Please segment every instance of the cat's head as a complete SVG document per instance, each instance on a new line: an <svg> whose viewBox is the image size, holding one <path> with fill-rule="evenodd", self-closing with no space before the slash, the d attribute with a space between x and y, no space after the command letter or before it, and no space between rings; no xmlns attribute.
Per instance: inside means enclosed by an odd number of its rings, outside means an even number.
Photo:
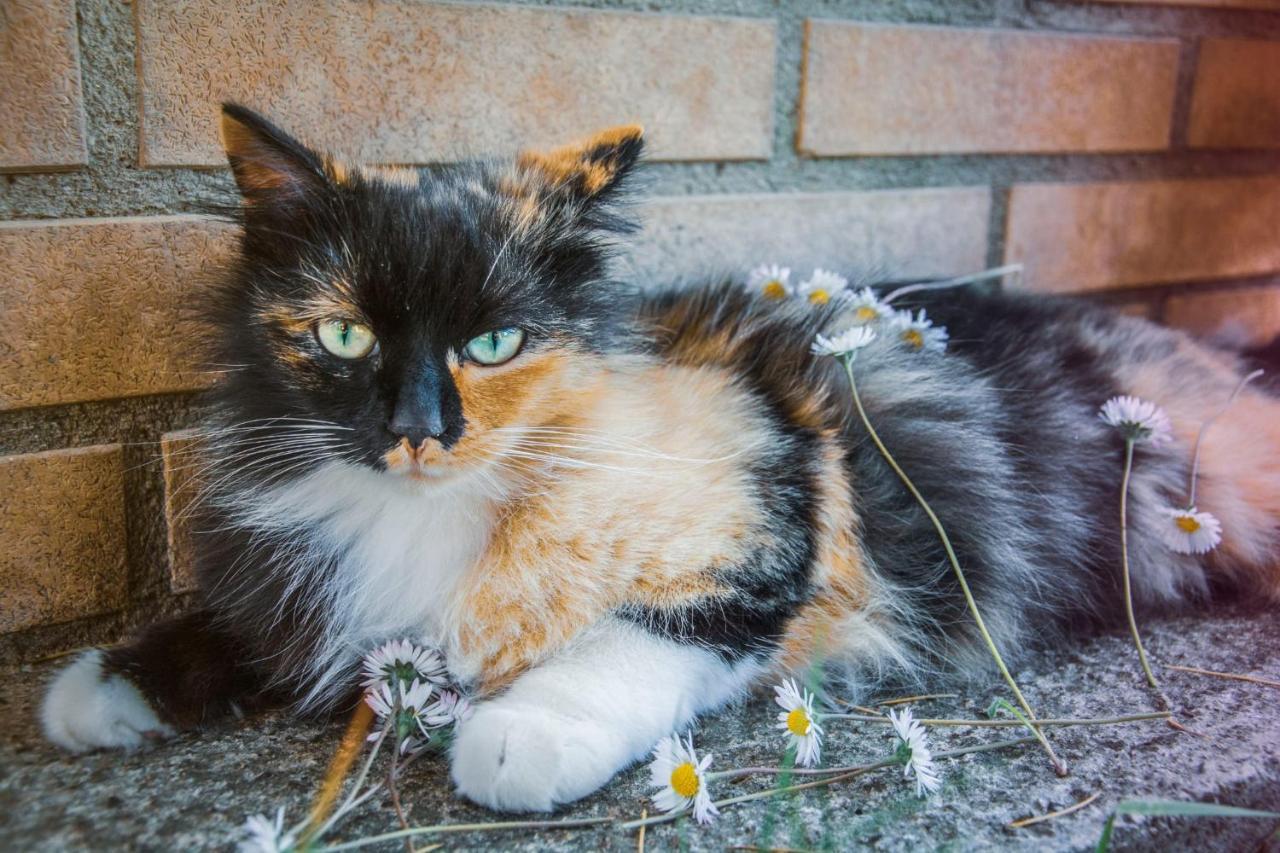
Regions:
<svg viewBox="0 0 1280 853"><path fill-rule="evenodd" d="M608 280L609 236L630 228L618 211L619 196L642 147L640 127L620 127L550 152L527 152L508 162L464 164L427 171L352 166L313 151L251 111L231 104L223 109L222 138L242 198L236 216L242 228L241 252L214 310L215 358L227 375L219 392L237 460L275 477L294 476L317 462L337 459L431 482L485 466L526 428L568 423L600 374L600 355L626 347L627 296Z"/></svg>

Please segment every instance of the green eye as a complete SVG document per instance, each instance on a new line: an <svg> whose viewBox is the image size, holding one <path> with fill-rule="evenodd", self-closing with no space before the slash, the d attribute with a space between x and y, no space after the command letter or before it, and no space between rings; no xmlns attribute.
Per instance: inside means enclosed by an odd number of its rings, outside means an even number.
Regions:
<svg viewBox="0 0 1280 853"><path fill-rule="evenodd" d="M346 359L361 359L370 353L376 341L374 334L367 326L345 319L329 319L318 322L315 328L317 338L324 348L333 355Z"/></svg>
<svg viewBox="0 0 1280 853"><path fill-rule="evenodd" d="M518 353L524 340L525 335L522 329L512 327L487 332L472 339L465 347L465 354L477 363L485 365L497 365L508 361Z"/></svg>

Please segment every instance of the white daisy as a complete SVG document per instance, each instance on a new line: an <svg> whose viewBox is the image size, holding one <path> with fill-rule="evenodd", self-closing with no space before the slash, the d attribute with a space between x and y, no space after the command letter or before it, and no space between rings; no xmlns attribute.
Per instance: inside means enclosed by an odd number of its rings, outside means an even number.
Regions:
<svg viewBox="0 0 1280 853"><path fill-rule="evenodd" d="M780 300L788 298L794 293L794 288L789 284L791 269L774 264L772 265L761 265L750 271L747 282L750 289L755 292L759 292L769 299Z"/></svg>
<svg viewBox="0 0 1280 853"><path fill-rule="evenodd" d="M816 766L820 761L822 740L825 733L814 710L814 695L809 691L799 689L793 679L789 679L774 687L776 703L785 710L778 714L779 728L788 734L789 742L796 747L796 762L802 766Z"/></svg>
<svg viewBox="0 0 1280 853"><path fill-rule="evenodd" d="M1128 438L1138 442L1146 441L1156 447L1172 440L1172 428L1169 418L1161 408L1152 403L1130 396L1117 396L1108 400L1101 409L1099 416L1106 423L1120 430Z"/></svg>
<svg viewBox="0 0 1280 853"><path fill-rule="evenodd" d="M691 734L684 743L674 734L662 739L655 747L650 768L652 786L661 789L651 797L656 807L668 813L686 809L692 806L694 818L700 823L708 824L719 814L712 801L706 785L707 777L706 771L712 762L710 753L699 760L693 748Z"/></svg>
<svg viewBox="0 0 1280 853"><path fill-rule="evenodd" d="M437 701L427 707L419 718L420 724L424 730L428 729L462 722L471 715L472 708L468 699L460 694L449 690L441 690Z"/></svg>
<svg viewBox="0 0 1280 853"><path fill-rule="evenodd" d="M385 643L365 656L362 667L364 677L363 686L372 688L381 683L393 684L398 680L406 684L416 680L440 684L448 683L448 674L442 657L436 650L426 649L407 640L402 639Z"/></svg>
<svg viewBox="0 0 1280 853"><path fill-rule="evenodd" d="M849 281L844 277L831 271L815 268L810 278L797 286L795 293L814 305L825 305L845 292Z"/></svg>
<svg viewBox="0 0 1280 853"><path fill-rule="evenodd" d="M1209 512L1199 512L1194 506L1186 509L1165 508L1169 521L1161 526L1162 535L1167 546L1176 553L1185 554L1205 554L1217 547L1221 541L1221 522Z"/></svg>
<svg viewBox="0 0 1280 853"><path fill-rule="evenodd" d="M851 327L830 337L818 333L811 348L812 352L817 355L842 356L850 354L872 342L876 336L875 330L867 326L862 325Z"/></svg>
<svg viewBox="0 0 1280 853"><path fill-rule="evenodd" d="M386 682L365 692L365 700L380 720L392 719L394 736L401 752L408 752L419 744L414 732L423 730L424 717L434 689L431 684L415 680L408 687L401 681L394 690ZM370 734L368 740L377 740L381 732Z"/></svg>
<svg viewBox="0 0 1280 853"><path fill-rule="evenodd" d="M846 300L847 310L852 313L852 321L857 324L866 324L891 317L894 310L885 302L878 297L872 289L864 288Z"/></svg>
<svg viewBox="0 0 1280 853"><path fill-rule="evenodd" d="M927 317L924 309L920 309L915 316L910 310L897 311L890 320L898 339L911 348L945 353L949 337L947 330L942 326L935 327Z"/></svg>
<svg viewBox="0 0 1280 853"><path fill-rule="evenodd" d="M941 778L940 771L934 763L927 741L927 734L923 726L915 720L909 707L904 707L900 713L890 710L889 715L895 734L899 742L897 755L904 764L904 777L909 778L914 774L917 795L923 797L935 792L941 787Z"/></svg>
<svg viewBox="0 0 1280 853"><path fill-rule="evenodd" d="M247 819L242 830L248 837L240 842L238 846L239 853L285 853L292 850L297 841L296 834L284 830L284 807L279 807L274 822L265 815L254 815Z"/></svg>

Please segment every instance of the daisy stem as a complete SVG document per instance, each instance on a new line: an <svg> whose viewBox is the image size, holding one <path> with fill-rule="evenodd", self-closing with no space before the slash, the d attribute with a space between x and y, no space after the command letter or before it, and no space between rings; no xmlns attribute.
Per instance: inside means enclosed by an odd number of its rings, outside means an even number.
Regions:
<svg viewBox="0 0 1280 853"><path fill-rule="evenodd" d="M1004 662L998 649L986 626L945 528L926 500L883 443L870 421L861 401L852 369L853 355L848 353L842 359L849 382L854 403L864 426L879 451L922 508L932 523L940 539L979 631L1000 672L1031 722L1028 726L1047 754L1058 776L1067 776L1067 767L1057 756L1047 739L1036 724L1036 716Z"/></svg>
<svg viewBox="0 0 1280 853"><path fill-rule="evenodd" d="M718 808L824 786L858 777L877 770L901 766L901 762L895 758L870 764L853 767L829 777L799 784L765 790L716 801L712 804ZM935 759L950 758L973 753L986 752L1036 742L1036 738L1028 736L1020 738L962 748L933 754ZM687 809L619 824L618 829L629 830L674 821L690 812ZM755 772L780 773L782 768L747 768ZM726 771L731 773L748 772L744 771ZM832 773L840 769L832 768ZM790 770L794 773L802 771Z"/></svg>
<svg viewBox="0 0 1280 853"><path fill-rule="evenodd" d="M1172 716L1170 712L1163 711L1105 718L1079 718L1037 719L1036 724L1041 727L1048 726L1064 727L1075 726L1094 726L1167 719ZM916 722L924 726L945 727L1019 727L1027 725L1020 720L938 719L916 718ZM822 720L836 719L883 724L892 724L888 718L879 716L844 714L822 714Z"/></svg>
<svg viewBox="0 0 1280 853"><path fill-rule="evenodd" d="M1259 368L1240 379L1224 405L1203 423L1198 431L1193 453L1193 462L1189 476L1188 493L1188 507L1194 507L1196 503L1196 487L1201 457L1203 439L1210 426L1223 414L1227 411L1244 389L1247 384L1265 373Z"/></svg>
<svg viewBox="0 0 1280 853"><path fill-rule="evenodd" d="M1151 688L1155 690L1167 708L1169 703L1165 698L1152 671L1142 643L1134 612L1128 551L1127 520L1127 499L1134 455L1134 438L1125 437L1125 462L1120 500L1121 550L1123 592L1127 618L1131 633L1147 680Z"/></svg>
<svg viewBox="0 0 1280 853"><path fill-rule="evenodd" d="M589 827L613 822L616 818L606 817L545 821L522 821L464 824L446 824L412 828L359 839L314 849L313 853L334 853L406 838L417 835L535 829L565 829Z"/></svg>
<svg viewBox="0 0 1280 853"><path fill-rule="evenodd" d="M990 269L977 273L934 282L921 282L900 287L890 293L882 300L886 303L891 303L895 299L901 296L917 292L952 288L994 279L1021 272L1023 268L1023 264L1013 264Z"/></svg>

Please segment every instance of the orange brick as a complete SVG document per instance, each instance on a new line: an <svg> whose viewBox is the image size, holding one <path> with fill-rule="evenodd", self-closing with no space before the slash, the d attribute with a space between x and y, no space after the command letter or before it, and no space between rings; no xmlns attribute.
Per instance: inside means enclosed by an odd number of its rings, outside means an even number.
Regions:
<svg viewBox="0 0 1280 853"><path fill-rule="evenodd" d="M1280 43L1237 39L1207 39L1202 43L1197 67L1187 139L1192 146L1238 148L1280 148Z"/></svg>
<svg viewBox="0 0 1280 853"><path fill-rule="evenodd" d="M1265 345L1280 335L1280 287L1235 289L1175 295L1166 302L1163 319L1167 324L1184 329L1199 336L1221 336L1232 344L1256 346Z"/></svg>
<svg viewBox="0 0 1280 853"><path fill-rule="evenodd" d="M87 161L85 124L74 0L6 0L0 13L0 119L0 171L53 171L84 165Z"/></svg>
<svg viewBox="0 0 1280 853"><path fill-rule="evenodd" d="M192 367L192 333L179 325L180 309L189 304L199 281L230 248L229 230L191 215L90 220L24 221L0 223L0 268L5 271L4 287L0 288L0 316L5 317L5 334L0 339L0 409L5 409L187 390L205 385L205 377Z"/></svg>
<svg viewBox="0 0 1280 853"><path fill-rule="evenodd" d="M666 284L679 278L746 270L762 262L788 264L801 276L817 265L851 274L882 275L896 278L969 273L985 266L990 195L986 187L968 187L856 192L729 195L658 198L641 209L645 227L625 269L640 285Z"/></svg>
<svg viewBox="0 0 1280 853"><path fill-rule="evenodd" d="M979 152L1129 151L1162 149L1168 146L1179 54L1176 41L1016 33L1011 31L876 25L816 20L807 21L804 82L798 148L804 153L819 156Z"/></svg>
<svg viewBox="0 0 1280 853"><path fill-rule="evenodd" d="M1025 285L1043 291L1090 291L1114 287L1253 275L1280 270L1280 177L1085 184L1024 184L1011 190L1006 243L1006 262L1021 262L1026 266Z"/></svg>
<svg viewBox="0 0 1280 853"><path fill-rule="evenodd" d="M163 458L170 586L173 592L189 592L197 589L191 514L201 487L200 476L204 463L200 452L202 445L198 430L183 430L164 434L161 439L161 449Z"/></svg>
<svg viewBox="0 0 1280 853"><path fill-rule="evenodd" d="M0 605L0 633L106 612L121 607L127 599L126 542L124 522L122 448L118 444L0 457Z"/></svg>
<svg viewBox="0 0 1280 853"><path fill-rule="evenodd" d="M774 23L762 20L491 6L393 2L389 0L235 4L212 0L179 3L139 0L137 14L144 165L222 165L216 130L217 103L227 97L245 102L315 143L366 161L413 163L439 162L527 145L552 145L609 125L637 122L647 125L653 156L662 160L764 158L770 156L774 46Z"/></svg>

